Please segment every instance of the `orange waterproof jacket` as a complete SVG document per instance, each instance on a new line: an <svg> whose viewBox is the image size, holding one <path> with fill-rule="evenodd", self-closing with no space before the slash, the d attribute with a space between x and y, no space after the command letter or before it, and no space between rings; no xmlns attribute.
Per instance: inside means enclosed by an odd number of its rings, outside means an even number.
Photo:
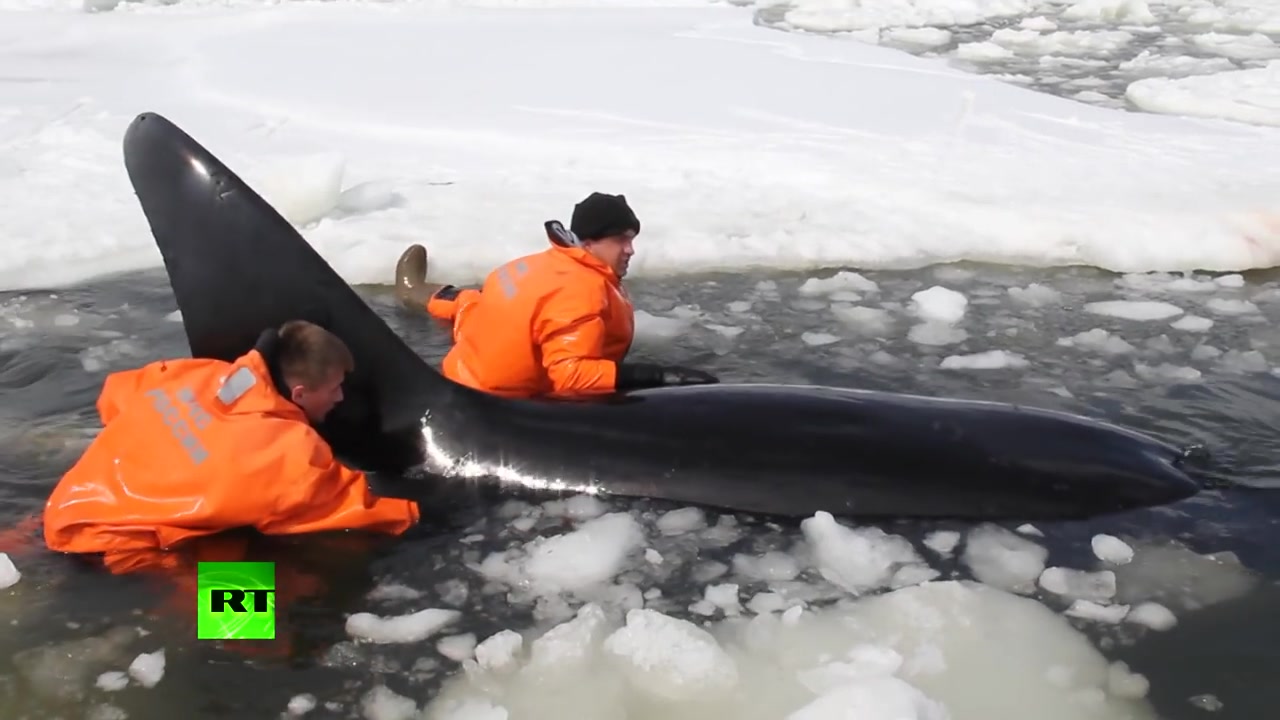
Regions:
<svg viewBox="0 0 1280 720"><path fill-rule="evenodd" d="M463 290L450 300L439 293L428 302L427 310L435 317L452 322L454 345L442 363L442 373L453 381L497 395L516 397L585 395L612 392L616 386L616 366L627 354L634 337L634 309L613 269L581 248L553 245L545 251L512 260L489 274L480 290Z"/></svg>
<svg viewBox="0 0 1280 720"><path fill-rule="evenodd" d="M232 362L190 358L158 362L108 376L96 406L105 427L54 489L44 509L44 538L50 550L78 553L128 553L140 550L168 548L181 541L239 527L252 527L265 534L293 534L331 530L356 529L399 534L418 521L418 508L410 501L373 497L363 474L339 464L303 412L275 389L264 357L255 349Z"/></svg>

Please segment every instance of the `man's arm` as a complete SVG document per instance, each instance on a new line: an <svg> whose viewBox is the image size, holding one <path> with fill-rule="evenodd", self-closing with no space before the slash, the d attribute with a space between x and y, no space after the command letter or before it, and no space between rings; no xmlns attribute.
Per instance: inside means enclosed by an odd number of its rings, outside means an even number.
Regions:
<svg viewBox="0 0 1280 720"><path fill-rule="evenodd" d="M453 322L460 308L479 299L482 291L468 288L461 288L451 285L446 285L431 295L426 304L426 309L431 316L446 322Z"/></svg>
<svg viewBox="0 0 1280 720"><path fill-rule="evenodd" d="M535 340L541 348L543 363L553 384L553 395L589 394L675 385L710 384L719 382L714 375L691 368L643 363L617 362L604 358L606 326L603 316L606 301L603 290L581 288L557 292L547 300L542 314L535 322Z"/></svg>
<svg viewBox="0 0 1280 720"><path fill-rule="evenodd" d="M552 395L580 395L612 392L616 388L617 364L604 357L606 326L603 316L606 301L603 293L595 288L573 287L559 290L547 298L540 313L533 323L534 342L541 349L542 363L553 385Z"/></svg>
<svg viewBox="0 0 1280 720"><path fill-rule="evenodd" d="M278 446L283 456L279 461L280 475L273 484L278 489L273 511L256 523L256 528L265 534L293 534L337 530L364 530L398 535L417 523L419 516L417 505L409 500L377 497L371 493L365 473L344 466L335 459L328 444L310 427L298 423L281 437Z"/></svg>

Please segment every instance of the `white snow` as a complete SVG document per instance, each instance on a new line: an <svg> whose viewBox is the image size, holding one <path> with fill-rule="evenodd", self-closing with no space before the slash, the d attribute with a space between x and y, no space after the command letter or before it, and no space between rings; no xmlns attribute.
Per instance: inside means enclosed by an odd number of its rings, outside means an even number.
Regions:
<svg viewBox="0 0 1280 720"><path fill-rule="evenodd" d="M389 282L392 263L407 242L428 238L434 276L471 283L513 255L546 246L540 226L595 188L626 192L645 223L632 270L638 275L751 267L904 267L967 260L1045 265L1085 264L1123 271L1202 269L1236 271L1280 263L1274 201L1280 146L1272 129L1083 105L870 43L781 32L752 23L751 9L696 0L610 4L549 1L533 8L469 3L216 3L193 0L170 6L125 3L104 14L40 0L9 0L0 31L0 66L25 82L6 83L0 98L0 189L10 209L1 231L0 287L50 286L161 263L119 158L120 136L135 113L152 108L176 120L279 206L349 282ZM858 4L803 1L784 13L789 27L886 28L885 41L930 45L953 23L1029 16L1039 7L1026 1ZM983 43L1013 53L1077 58L1131 44L1146 20L1143 2L1079 2L1065 14L1121 24L1124 29L1054 31L1047 20L999 30ZM1259 58L1276 51L1261 35L1228 46L1206 34L1200 47ZM565 94L563 77L599 91ZM485 242L450 242L480 234ZM574 43L546 42L569 34Z"/></svg>

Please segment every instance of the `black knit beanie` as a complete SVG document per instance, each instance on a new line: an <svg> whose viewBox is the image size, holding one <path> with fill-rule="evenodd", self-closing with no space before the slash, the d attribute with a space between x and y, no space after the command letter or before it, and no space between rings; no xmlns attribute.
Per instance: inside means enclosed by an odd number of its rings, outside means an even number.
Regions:
<svg viewBox="0 0 1280 720"><path fill-rule="evenodd" d="M627 203L624 194L612 195L594 192L575 206L571 219L570 230L582 240L593 240L620 234L630 230L638 234L640 230L640 221Z"/></svg>

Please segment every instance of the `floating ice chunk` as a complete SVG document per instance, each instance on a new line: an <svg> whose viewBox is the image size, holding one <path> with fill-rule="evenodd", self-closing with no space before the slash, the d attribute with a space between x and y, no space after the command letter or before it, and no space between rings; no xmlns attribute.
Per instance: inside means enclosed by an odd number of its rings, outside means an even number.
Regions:
<svg viewBox="0 0 1280 720"><path fill-rule="evenodd" d="M1151 366L1141 363L1135 363L1135 372L1142 378L1152 380L1166 380L1174 382L1190 382L1198 380L1202 377L1202 373L1194 368L1163 363L1157 366Z"/></svg>
<svg viewBox="0 0 1280 720"><path fill-rule="evenodd" d="M1077 0L1064 10L1059 17L1064 20L1073 21L1098 21L1112 24L1135 25L1153 24L1157 21L1145 0Z"/></svg>
<svg viewBox="0 0 1280 720"><path fill-rule="evenodd" d="M729 616L735 616L740 614L742 610L739 597L739 585L735 583L724 583L708 586L704 592L704 600L722 610Z"/></svg>
<svg viewBox="0 0 1280 720"><path fill-rule="evenodd" d="M541 592L575 591L581 590L611 578L620 570L629 554L640 547L644 540L643 530L631 515L621 512L609 514L590 520L574 531L548 538L538 538L530 543L529 557L523 569Z"/></svg>
<svg viewBox="0 0 1280 720"><path fill-rule="evenodd" d="M939 286L934 286L928 289L914 293L911 297L911 312L926 322L930 322L946 324L954 324L958 322L964 317L968 304L968 300L964 294Z"/></svg>
<svg viewBox="0 0 1280 720"><path fill-rule="evenodd" d="M1264 373L1270 371L1270 365L1262 354L1258 350L1240 351L1232 349L1222 355L1218 363L1219 368L1224 371L1238 374L1245 373Z"/></svg>
<svg viewBox="0 0 1280 720"><path fill-rule="evenodd" d="M889 584L900 567L906 565L923 565L923 561L909 541L902 537L888 534L876 527L853 528L837 523L830 513L821 511L801 522L801 530L812 548L815 562L822 576L830 582L852 593L858 594Z"/></svg>
<svg viewBox="0 0 1280 720"><path fill-rule="evenodd" d="M633 609L627 613L626 624L607 637L602 648L614 658L634 688L646 694L667 700L686 701L705 696L730 692L736 688L739 679L737 665L711 634L687 621L675 618L647 609Z"/></svg>
<svg viewBox="0 0 1280 720"><path fill-rule="evenodd" d="M1129 605L1103 605L1087 600L1073 600L1070 607L1066 610L1066 614L1070 616L1093 621L1114 624L1120 623L1130 611Z"/></svg>
<svg viewBox="0 0 1280 720"><path fill-rule="evenodd" d="M1132 547L1117 537L1106 534L1097 534L1091 538L1091 547L1095 556L1104 562L1117 565L1127 564L1134 558L1134 552Z"/></svg>
<svg viewBox="0 0 1280 720"><path fill-rule="evenodd" d="M908 332L908 339L921 345L936 346L950 345L964 341L968 336L967 332L950 324L931 321L914 325Z"/></svg>
<svg viewBox="0 0 1280 720"><path fill-rule="evenodd" d="M1048 551L1045 547L992 523L985 523L969 531L962 559L979 581L1011 592L1024 593L1033 592L1037 581L1044 569Z"/></svg>
<svg viewBox="0 0 1280 720"><path fill-rule="evenodd" d="M383 685L379 684L370 689L362 698L361 703L362 716L367 720L410 720L416 716L418 711L415 701L409 697L402 696Z"/></svg>
<svg viewBox="0 0 1280 720"><path fill-rule="evenodd" d="M685 507L664 513L656 522L657 529L664 535L678 535L704 528L706 524L705 515L701 509L696 507Z"/></svg>
<svg viewBox="0 0 1280 720"><path fill-rule="evenodd" d="M1060 339L1055 343L1060 346L1075 347L1085 350L1095 351L1110 355L1129 353L1135 350L1134 346L1129 343L1117 334L1113 334L1101 328L1094 328L1069 337Z"/></svg>
<svg viewBox="0 0 1280 720"><path fill-rule="evenodd" d="M1167 607L1155 602L1143 602L1133 607L1125 618L1126 622L1143 625L1153 630L1162 631L1170 629L1176 625L1177 621L1176 616Z"/></svg>
<svg viewBox="0 0 1280 720"><path fill-rule="evenodd" d="M407 615L391 616L380 616L367 612L355 613L348 617L345 628L348 634L355 638L381 644L418 642L429 637L461 617L459 610L428 608Z"/></svg>
<svg viewBox="0 0 1280 720"><path fill-rule="evenodd" d="M1157 301L1105 301L1089 303L1084 306L1084 310L1090 313L1137 321L1149 321L1169 318L1184 313L1182 309L1169 303Z"/></svg>
<svg viewBox="0 0 1280 720"><path fill-rule="evenodd" d="M635 335L646 340L668 340L681 336L692 323L690 318L679 317L675 318L658 316L642 310L635 310Z"/></svg>
<svg viewBox="0 0 1280 720"><path fill-rule="evenodd" d="M1194 315L1186 315L1171 323L1171 327L1175 329L1187 332L1206 332L1214 325L1214 321L1210 319Z"/></svg>
<svg viewBox="0 0 1280 720"><path fill-rule="evenodd" d="M807 345L812 346L823 346L839 342L840 337L829 333L819 332L803 332L800 339Z"/></svg>
<svg viewBox="0 0 1280 720"><path fill-rule="evenodd" d="M1062 297L1060 292L1050 287L1036 283L1031 283L1026 288L1012 287L1007 290L1008 295L1016 302L1035 307L1060 304Z"/></svg>
<svg viewBox="0 0 1280 720"><path fill-rule="evenodd" d="M1116 582L1115 574L1110 571L1091 572L1061 567L1051 567L1045 569L1040 576L1039 583L1044 589L1061 596L1098 602L1108 600L1115 596Z"/></svg>
<svg viewBox="0 0 1280 720"><path fill-rule="evenodd" d="M945 707L902 679L891 676L884 676L864 679L839 686L824 693L801 708L787 715L785 720L951 720Z"/></svg>
<svg viewBox="0 0 1280 720"><path fill-rule="evenodd" d="M21 578L21 574L7 554L0 552L0 590L6 589L15 585Z"/></svg>
<svg viewBox="0 0 1280 720"><path fill-rule="evenodd" d="M584 520L600 516L607 511L608 506L598 498L590 495L578 494L563 500L555 500L546 502L542 504L544 515L550 517L566 517L577 520Z"/></svg>
<svg viewBox="0 0 1280 720"><path fill-rule="evenodd" d="M942 530L931 532L924 541L925 546L944 557L948 557L952 553L959 542L961 535L958 531Z"/></svg>
<svg viewBox="0 0 1280 720"><path fill-rule="evenodd" d="M128 684L129 678L127 673L119 671L108 671L99 675L95 683L96 687L108 692L114 692L124 689Z"/></svg>
<svg viewBox="0 0 1280 720"><path fill-rule="evenodd" d="M750 579L769 582L785 581L794 579L800 572L799 564L794 557L786 553L778 551L770 551L758 557L754 557L742 554L735 555L733 559L733 568L735 572Z"/></svg>
<svg viewBox="0 0 1280 720"><path fill-rule="evenodd" d="M422 596L422 592L399 583L388 583L377 586L365 596L372 601L383 601L412 600L417 599Z"/></svg>
<svg viewBox="0 0 1280 720"><path fill-rule="evenodd" d="M501 671L513 667L523 646L523 636L507 628L492 635L477 645L474 649L475 666L485 671Z"/></svg>
<svg viewBox="0 0 1280 720"><path fill-rule="evenodd" d="M826 278L808 278L798 289L798 293L805 296L828 295L840 291L846 291L871 294L878 291L878 284L855 272L847 271L840 271L836 275Z"/></svg>
<svg viewBox="0 0 1280 720"><path fill-rule="evenodd" d="M1247 300L1237 300L1222 298L1212 298L1205 303L1206 307L1213 312L1224 315L1240 315L1260 312L1259 308L1252 302Z"/></svg>
<svg viewBox="0 0 1280 720"><path fill-rule="evenodd" d="M303 715L311 711L316 707L317 701L315 696L308 693L293 696L287 704L287 712L292 715Z"/></svg>
<svg viewBox="0 0 1280 720"><path fill-rule="evenodd" d="M882 337L888 334L893 324L892 318L887 310L860 306L833 306L831 309L833 314L838 320L854 329L862 336Z"/></svg>
<svg viewBox="0 0 1280 720"><path fill-rule="evenodd" d="M135 682L147 688L153 687L164 677L165 663L165 649L161 649L151 653L142 653L135 658L128 668L128 672Z"/></svg>
<svg viewBox="0 0 1280 720"><path fill-rule="evenodd" d="M1030 363L1023 355L1002 350L993 350L973 354L948 356L940 362L940 369L956 369L960 370L973 369L983 370L990 369L1017 368L1027 367Z"/></svg>
<svg viewBox="0 0 1280 720"><path fill-rule="evenodd" d="M606 627L607 619L601 607L594 603L587 603L581 607L573 618L554 627L531 643L529 667L551 669L564 672L573 672L575 666L588 660L591 654L592 646L601 630Z"/></svg>
<svg viewBox="0 0 1280 720"><path fill-rule="evenodd" d="M472 633L448 636L443 638L437 642L436 647L438 652L448 659L460 662L473 656L477 643L477 637Z"/></svg>

